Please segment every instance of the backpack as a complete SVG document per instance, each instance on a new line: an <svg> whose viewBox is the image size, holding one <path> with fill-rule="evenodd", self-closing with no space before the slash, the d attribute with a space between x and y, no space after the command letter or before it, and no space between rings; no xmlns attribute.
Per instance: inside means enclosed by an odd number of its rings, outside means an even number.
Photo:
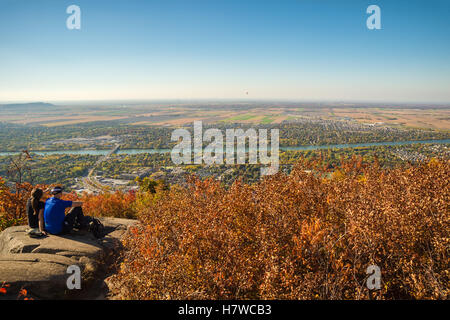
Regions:
<svg viewBox="0 0 450 320"><path fill-rule="evenodd" d="M105 233L105 228L103 224L98 219L94 218L93 217L89 223L89 231L93 234L96 239L104 237Z"/></svg>

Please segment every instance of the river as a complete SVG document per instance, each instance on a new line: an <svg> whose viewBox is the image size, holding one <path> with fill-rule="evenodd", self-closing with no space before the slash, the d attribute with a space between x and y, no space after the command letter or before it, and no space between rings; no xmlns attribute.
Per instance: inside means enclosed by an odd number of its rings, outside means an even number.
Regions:
<svg viewBox="0 0 450 320"><path fill-rule="evenodd" d="M385 142L364 143L350 144L319 145L287 147L280 147L280 151L297 151L308 150L331 149L356 148L358 147L381 146L398 146L414 144L450 144L450 139L445 139L441 140L433 140L411 141ZM64 150L60 151L42 151L32 152L38 155L70 154L77 155L96 155L103 156L108 154L111 150ZM120 149L115 153L120 154L130 154L128 155L147 153L151 154L160 153L167 153L171 151L171 149ZM20 153L18 152L0 152L0 156L8 156Z"/></svg>

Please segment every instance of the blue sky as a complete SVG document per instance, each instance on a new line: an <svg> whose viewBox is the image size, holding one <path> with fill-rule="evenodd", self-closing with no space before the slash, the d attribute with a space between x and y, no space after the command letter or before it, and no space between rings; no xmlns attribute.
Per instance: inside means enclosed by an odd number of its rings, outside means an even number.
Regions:
<svg viewBox="0 0 450 320"><path fill-rule="evenodd" d="M275 1L253 0L157 0L102 0L0 0L0 101L30 101L144 99L256 99L422 102L450 103L450 1L444 0L279 0ZM66 7L76 3L81 9L81 30L67 30L66 25ZM381 8L381 30L367 30L367 6L375 4Z"/></svg>

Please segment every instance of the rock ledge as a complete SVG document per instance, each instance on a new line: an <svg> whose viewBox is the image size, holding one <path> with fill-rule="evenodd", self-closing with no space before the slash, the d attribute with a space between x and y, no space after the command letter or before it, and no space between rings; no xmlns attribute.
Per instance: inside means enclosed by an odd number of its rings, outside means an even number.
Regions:
<svg viewBox="0 0 450 320"><path fill-rule="evenodd" d="M37 299L101 299L107 296L107 288L103 280L107 273L109 266L121 249L120 241L130 227L137 224L137 220L114 218L99 218L105 226L107 234L103 239L96 239L89 231L76 231L68 235L59 236L51 235L39 239L31 238L26 232L27 226L10 227L0 233L0 288L4 282L9 285L6 294L0 294L0 299L15 299L22 288L26 289L30 297ZM68 278L71 274L67 273L67 268L72 265L77 265L81 271L81 289L68 290L66 283Z"/></svg>

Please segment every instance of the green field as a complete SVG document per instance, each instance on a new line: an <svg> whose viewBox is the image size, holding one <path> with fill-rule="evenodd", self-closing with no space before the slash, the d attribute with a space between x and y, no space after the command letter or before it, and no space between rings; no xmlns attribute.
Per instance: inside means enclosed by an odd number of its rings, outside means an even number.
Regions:
<svg viewBox="0 0 450 320"><path fill-rule="evenodd" d="M274 120L275 122L276 117L274 116L266 116L262 119L261 119L260 123L263 124L269 124L273 122Z"/></svg>
<svg viewBox="0 0 450 320"><path fill-rule="evenodd" d="M258 116L257 115L251 114L241 114L243 115L238 115L224 120L222 121L227 122L244 121L249 120L254 118Z"/></svg>

